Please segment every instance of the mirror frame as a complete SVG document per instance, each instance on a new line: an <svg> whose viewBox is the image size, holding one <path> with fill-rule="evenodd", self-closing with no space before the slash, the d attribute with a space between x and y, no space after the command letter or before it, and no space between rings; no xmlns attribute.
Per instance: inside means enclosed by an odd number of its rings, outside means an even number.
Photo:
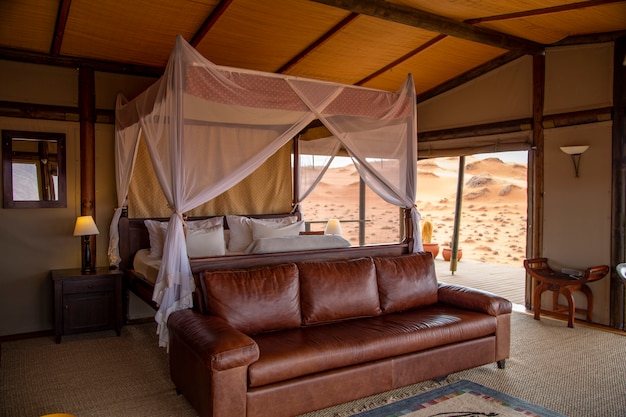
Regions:
<svg viewBox="0 0 626 417"><path fill-rule="evenodd" d="M2 130L2 140L3 208L67 208L66 158L65 134L61 133L37 132L6 130ZM57 149L58 181L57 200L44 200L32 201L14 200L13 195L13 139L18 139L21 138L43 141L57 141Z"/></svg>

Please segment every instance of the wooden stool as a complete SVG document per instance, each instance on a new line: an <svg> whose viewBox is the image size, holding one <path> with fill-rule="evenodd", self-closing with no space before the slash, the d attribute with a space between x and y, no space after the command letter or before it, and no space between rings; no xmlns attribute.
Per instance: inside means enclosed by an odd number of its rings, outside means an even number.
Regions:
<svg viewBox="0 0 626 417"><path fill-rule="evenodd" d="M547 258L524 259L524 266L526 270L539 284L535 291L533 298L534 316L535 321L540 319L541 305L541 295L544 291L548 290L553 292L553 301L552 310L543 310L558 313L567 312L568 322L568 327L573 328L574 326L575 312L581 312L586 313L586 321L591 323L593 310L593 294L590 288L586 284L603 278L609 271L609 267L605 265L587 268L581 276L575 276L560 272L556 272L549 267ZM585 294L587 301L587 309L576 309L574 298L572 293L576 291L581 291ZM564 306L558 303L558 297L560 293L566 298L568 305Z"/></svg>

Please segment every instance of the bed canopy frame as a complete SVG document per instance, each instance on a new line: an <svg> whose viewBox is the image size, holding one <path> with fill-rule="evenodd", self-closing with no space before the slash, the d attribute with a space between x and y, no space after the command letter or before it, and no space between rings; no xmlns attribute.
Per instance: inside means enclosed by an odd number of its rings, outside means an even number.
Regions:
<svg viewBox="0 0 626 417"><path fill-rule="evenodd" d="M117 208L110 229L109 260L111 265L120 265L118 224L127 199L139 142L145 141L156 177L171 210L160 268L152 299L159 307L155 317L158 324L159 345L167 346L167 318L171 312L192 307L192 294L195 288L186 248L183 227L183 214L223 193L249 175L274 153L317 118L328 130L331 136L300 142L300 154L326 154L332 158L342 146L351 157L361 178L375 192L387 202L403 208L410 213L414 252L422 250L419 229L419 214L415 207L417 147L416 97L411 75L396 93L309 79L218 66L205 59L179 35L162 77L130 102L120 95L117 100L115 137ZM316 178L303 178L298 185L297 201L302 201L316 185L327 166L320 169Z"/></svg>

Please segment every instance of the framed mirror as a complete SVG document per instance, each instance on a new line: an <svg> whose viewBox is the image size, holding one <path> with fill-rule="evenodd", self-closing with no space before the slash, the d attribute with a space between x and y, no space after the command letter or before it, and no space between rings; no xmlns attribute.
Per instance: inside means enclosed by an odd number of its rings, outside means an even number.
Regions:
<svg viewBox="0 0 626 417"><path fill-rule="evenodd" d="M66 188L65 145L65 134L57 133L17 131L2 130L3 195L3 208L62 208L67 207Z"/></svg>

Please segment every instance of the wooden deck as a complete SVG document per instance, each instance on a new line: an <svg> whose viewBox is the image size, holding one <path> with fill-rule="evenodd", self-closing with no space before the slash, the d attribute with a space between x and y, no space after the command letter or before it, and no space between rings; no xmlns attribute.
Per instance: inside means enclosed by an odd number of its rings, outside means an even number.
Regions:
<svg viewBox="0 0 626 417"><path fill-rule="evenodd" d="M525 300L524 288L525 286L525 270L521 262L519 267L510 266L486 263L463 259L457 263L457 269L453 275L450 270L450 263L441 259L435 259L435 264L437 273L438 281L448 283L462 285L494 293L508 299L514 304L516 308L524 308Z"/></svg>

